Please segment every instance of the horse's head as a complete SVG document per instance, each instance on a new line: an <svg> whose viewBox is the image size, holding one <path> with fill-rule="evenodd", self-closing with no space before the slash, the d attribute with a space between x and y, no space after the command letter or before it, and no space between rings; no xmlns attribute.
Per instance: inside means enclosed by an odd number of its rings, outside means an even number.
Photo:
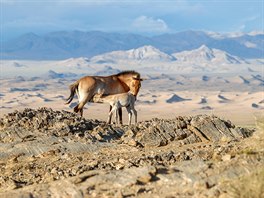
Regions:
<svg viewBox="0 0 264 198"><path fill-rule="evenodd" d="M141 81L144 80L140 78L140 76L135 77L134 75L131 80L129 85L130 91L134 96L138 96L137 95L141 87Z"/></svg>
<svg viewBox="0 0 264 198"><path fill-rule="evenodd" d="M141 86L141 81L144 80L140 78L140 74L134 71L126 71L122 72L118 74L117 74L120 80L125 83L127 87L128 87L130 92L134 95L137 96L138 93Z"/></svg>

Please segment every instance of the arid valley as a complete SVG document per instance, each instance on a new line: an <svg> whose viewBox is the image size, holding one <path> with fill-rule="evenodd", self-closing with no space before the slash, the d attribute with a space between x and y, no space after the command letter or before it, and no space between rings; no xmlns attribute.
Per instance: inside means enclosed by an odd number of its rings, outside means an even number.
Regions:
<svg viewBox="0 0 264 198"><path fill-rule="evenodd" d="M73 82L83 76L90 75L111 75L126 70L134 70L140 73L144 80L137 99L136 107L139 112L139 120L146 120L156 117L163 118L174 118L181 115L193 115L204 114L220 116L225 119L230 119L236 124L243 126L250 125L254 125L254 116L262 112L264 107L263 88L263 63L259 60L252 63L230 64L216 64L209 62L202 65L197 65L190 63L159 62L139 61L123 61L113 64L99 64L95 62L91 62L84 58L78 58L61 61L3 61L1 68L2 79L1 80L1 101L0 112L1 116L9 112L26 108L48 107L57 110L63 110L72 111L74 104L68 106L64 104L66 98L70 95L69 86ZM107 117L108 108L106 104L102 104L88 103L84 112L86 119L98 119L105 120ZM77 103L77 97L73 102Z"/></svg>
<svg viewBox="0 0 264 198"><path fill-rule="evenodd" d="M57 61L39 61L7 60L1 61L0 148L0 197L7 197L249 197L263 197L264 159L263 119L264 99L263 60L237 60L236 64L227 59L221 59L214 62L206 60L211 49L203 46L193 53L201 54L198 65L194 62L169 60L160 52L150 46L139 49L146 54L157 55L164 59L156 60L127 60L118 59L117 63L110 60L113 54L95 57L91 59L81 57ZM71 105L65 105L65 100L70 94L69 85L81 77L87 75L111 75L126 70L136 70L144 80L136 101L139 123L135 125L127 126L127 112L123 110L124 126L105 125L110 105L104 104L88 103L84 110L84 119L71 112L77 101L75 97Z"/></svg>

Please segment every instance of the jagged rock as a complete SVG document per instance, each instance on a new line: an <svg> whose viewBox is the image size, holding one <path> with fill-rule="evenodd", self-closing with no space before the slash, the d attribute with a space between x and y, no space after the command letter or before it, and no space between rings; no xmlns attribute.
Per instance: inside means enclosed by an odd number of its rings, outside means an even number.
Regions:
<svg viewBox="0 0 264 198"><path fill-rule="evenodd" d="M159 130L155 127L149 127L148 129L140 133L141 134L136 136L136 141L140 143L142 146L147 147L153 147L162 146L167 144L167 139L163 136L162 135ZM143 136L140 136L141 135Z"/></svg>
<svg viewBox="0 0 264 198"><path fill-rule="evenodd" d="M223 136L225 137L234 138L237 136L236 132L234 135L234 130L229 130L233 128L232 124L231 126L227 121L225 121L215 116L212 116L202 115L200 116L195 116L191 121L191 125L197 129L205 138L211 141L219 141Z"/></svg>
<svg viewBox="0 0 264 198"><path fill-rule="evenodd" d="M62 136L69 133L82 132L92 129L97 126L102 122L97 121L87 120L76 115L76 114L65 111L53 111L52 109L43 107L36 110L31 109L27 108L20 112L16 111L12 113L6 115L0 119L1 130L4 130L8 128L20 128L25 129L29 131L39 131L45 133L54 133L57 135Z"/></svg>
<svg viewBox="0 0 264 198"><path fill-rule="evenodd" d="M134 139L135 135L133 131L130 129L126 131L125 131L121 138L121 140L122 142L131 146L136 146L137 144L137 143Z"/></svg>
<svg viewBox="0 0 264 198"><path fill-rule="evenodd" d="M109 142L118 141L132 146L153 147L157 147L166 145L173 141L179 141L185 144L210 141L218 141L224 138L231 140L237 138L249 137L252 133L252 131L244 128L235 127L230 121L226 121L214 116L201 115L190 117L192 116L180 116L174 119L168 120L154 118L154 119L138 123L136 126L129 126L117 127L110 125L105 125L105 123L97 120L88 120L80 117L73 113L62 111L54 111L48 108L41 108L37 110L27 109L21 112L16 111L8 114L0 119L0 142L21 141L26 141L29 137L39 133L58 137L70 137L71 140L76 141L82 140L88 142L94 142L98 141L103 142Z"/></svg>
<svg viewBox="0 0 264 198"><path fill-rule="evenodd" d="M231 140L233 139L249 137L253 131L248 129L244 128L235 127L230 121L226 121L219 118L215 116L199 115L198 116L188 117L178 117L172 120L154 119L147 121L141 122L138 126L137 130L132 129L134 136L129 139L134 137L135 141L140 145L144 147L157 147L166 145L173 141L180 141L184 144L188 144L195 143L199 142L218 141L225 139ZM123 142L127 144L127 140Z"/></svg>

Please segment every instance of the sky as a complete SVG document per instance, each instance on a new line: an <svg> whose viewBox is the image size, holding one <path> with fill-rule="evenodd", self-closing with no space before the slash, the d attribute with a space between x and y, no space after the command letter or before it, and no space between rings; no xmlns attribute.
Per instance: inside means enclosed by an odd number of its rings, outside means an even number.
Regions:
<svg viewBox="0 0 264 198"><path fill-rule="evenodd" d="M0 10L1 24L0 28L2 41L10 40L22 34L31 32L40 35L55 31L71 31L75 30L84 31L98 31L128 33L134 33L144 35L157 35L165 33L172 33L189 30L197 30L222 33L243 32L263 32L264 22L264 0L162 0L74 0L0 0L1 4Z"/></svg>

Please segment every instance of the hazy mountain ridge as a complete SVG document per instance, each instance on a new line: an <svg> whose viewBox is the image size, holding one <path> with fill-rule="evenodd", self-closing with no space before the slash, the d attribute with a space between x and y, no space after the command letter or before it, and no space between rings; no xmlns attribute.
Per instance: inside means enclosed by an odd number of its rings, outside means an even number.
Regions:
<svg viewBox="0 0 264 198"><path fill-rule="evenodd" d="M121 60L130 61L172 61L176 58L167 54L152 46L148 45L149 46L143 46L139 48L127 50L125 51L115 51L107 53L92 57L90 61L100 63L110 62L123 61Z"/></svg>
<svg viewBox="0 0 264 198"><path fill-rule="evenodd" d="M154 47L149 45L150 46L143 46L139 48L123 51L115 51L95 56L90 59L90 62L97 63L116 63L120 61L138 61L143 62L141 61L150 62L168 62L175 61L179 63L187 63L203 65L206 64L235 64L248 63L244 59L230 54L224 51L217 49L212 49L204 45L203 45L196 49L188 51L183 51L178 53L174 53L171 55L165 53Z"/></svg>
<svg viewBox="0 0 264 198"><path fill-rule="evenodd" d="M264 34L259 34L253 35L245 34L234 37L229 37L225 36L217 38L205 32L199 31L188 31L171 34L163 34L158 36L148 37L135 34L130 34L110 33L95 31L88 32L74 31L68 32L62 31L60 32L52 32L43 36L39 36L33 33L25 34L13 40L2 43L2 50L1 55L3 59L33 59L38 60L65 59L73 57L87 57L89 58L97 55L114 51L135 49L146 45L150 45L169 55L175 53L183 51L196 49L203 45L213 48L223 50L230 54L244 58L263 58L263 51L262 47L264 43Z"/></svg>
<svg viewBox="0 0 264 198"><path fill-rule="evenodd" d="M204 45L202 45L202 46L197 49L196 49L189 51L185 51L177 53L172 54L177 60L178 61L192 63L197 63L201 64L206 63L228 64L235 64L248 63L243 59L239 57L235 56L234 56L224 51L217 49L211 49Z"/></svg>

